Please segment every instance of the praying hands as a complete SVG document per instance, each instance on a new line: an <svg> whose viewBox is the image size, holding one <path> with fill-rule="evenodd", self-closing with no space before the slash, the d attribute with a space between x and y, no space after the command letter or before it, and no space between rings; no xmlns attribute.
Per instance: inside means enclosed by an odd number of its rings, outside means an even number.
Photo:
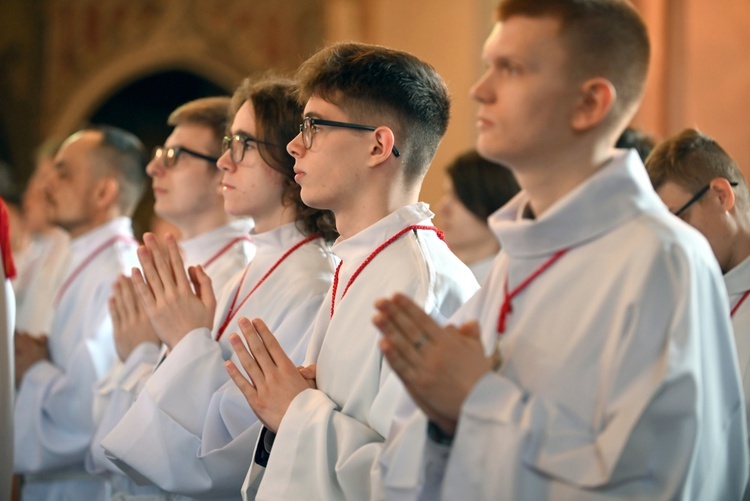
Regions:
<svg viewBox="0 0 750 501"><path fill-rule="evenodd" d="M315 388L315 366L300 368L296 367L283 350L274 336L262 320L256 319L251 321L246 318L240 318L238 322L244 338L247 343L247 348L237 333L230 334L230 342L242 365L250 378L249 382L231 360L225 363L227 371L244 396L261 422L274 433L278 431L281 421L289 406L297 395L308 388Z"/></svg>
<svg viewBox="0 0 750 501"><path fill-rule="evenodd" d="M16 332L14 340L15 370L15 379L16 387L20 387L21 382L23 377L30 367L39 361L46 360L50 360L47 336L35 337L25 332Z"/></svg>
<svg viewBox="0 0 750 501"><path fill-rule="evenodd" d="M159 339L171 349L192 330L202 327L211 329L216 303L210 279L201 266L190 267L187 274L176 241L169 233L166 238L166 249L162 248L153 234L147 232L144 236L144 245L138 249L138 256L143 272L134 267L132 279L145 311Z"/></svg>
<svg viewBox="0 0 750 501"><path fill-rule="evenodd" d="M149 319L144 310L132 280L122 274L113 285L113 294L109 301L109 309L113 324L113 332L116 350L121 361L125 362L133 350L142 343L152 343L158 346L162 343L153 328Z"/></svg>
<svg viewBox="0 0 750 501"><path fill-rule="evenodd" d="M479 334L479 325L475 322L469 322L457 328L453 326L441 327L410 299L398 293L391 299L382 299L375 304L378 312L373 321L383 335L380 345L382 351L391 366L403 382L410 395L427 416L432 421L446 434L452 436L455 431L462 404L478 380L492 368L493 360L485 356Z"/></svg>

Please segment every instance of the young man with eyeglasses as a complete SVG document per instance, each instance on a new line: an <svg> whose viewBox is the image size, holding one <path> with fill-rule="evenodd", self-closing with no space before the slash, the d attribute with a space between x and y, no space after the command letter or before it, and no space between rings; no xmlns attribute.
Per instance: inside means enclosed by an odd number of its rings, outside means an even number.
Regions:
<svg viewBox="0 0 750 501"><path fill-rule="evenodd" d="M155 200L154 213L175 225L181 236L179 247L186 265L202 266L211 279L212 286L217 292L252 259L255 250L249 235L253 221L243 218L234 221L225 210L221 187L221 172L216 165L222 146L230 101L229 97L213 97L194 100L179 107L169 115L168 124L175 127L163 146L156 147L145 171L151 177ZM86 460L87 472L104 476L109 483L110 494L149 494L160 491L152 487L138 487L105 457L100 443L128 410L166 348L160 353L161 342L143 310L130 278L122 276L115 284L110 306L119 361L98 385L94 405L98 426Z"/></svg>
<svg viewBox="0 0 750 501"><path fill-rule="evenodd" d="M334 283L315 319L305 365L317 364L300 372L275 340L281 334L266 325L264 316L240 325L256 364L238 335L231 336L233 346L255 386L251 386L233 363L228 363L229 372L266 428L258 442L246 489L252 497L263 467L267 464L256 499L366 499L377 492L371 474L403 389L377 350L378 333L371 323L374 299L387 292L404 291L437 320L444 320L478 288L471 272L452 254L431 222L433 214L418 199L421 184L448 123L449 99L445 84L433 68L410 54L381 47L352 43L332 45L312 56L298 69L299 98L305 107L300 132L286 147L295 160L295 181L300 185L302 198L309 206L333 210L340 237L331 249L342 261L335 272Z"/></svg>
<svg viewBox="0 0 750 501"><path fill-rule="evenodd" d="M707 239L720 266L729 298L729 312L734 330L735 341L745 397L746 413L750 417L750 371L750 301L746 301L750 292L750 192L741 171L735 162L716 141L694 129L686 129L656 146L648 158L646 167L654 188L670 210L679 217L702 233Z"/></svg>
<svg viewBox="0 0 750 501"><path fill-rule="evenodd" d="M133 236L130 217L140 198L145 184L145 156L141 142L131 134L113 127L101 126L87 128L72 135L63 144L55 156L54 173L44 186L51 208L51 221L65 230L71 236L69 256L53 301L53 312L49 336L37 339L25 334L16 335L16 382L19 386L15 403L14 471L24 475L22 499L102 499L106 488L100 478L85 474L84 459L95 430L92 409L95 384L105 375L116 359L111 320L106 307L118 274L128 273L137 263L136 253L137 243Z"/></svg>
<svg viewBox="0 0 750 501"><path fill-rule="evenodd" d="M739 376L720 271L704 238L672 217L654 191L636 151L615 149L616 140L636 112L643 93L650 52L646 27L633 7L624 0L502 0L497 8L497 22L482 51L488 69L471 90L479 105L477 150L484 156L510 167L523 191L489 218L503 247L483 288L443 327L435 324L403 295L379 301L375 322L383 333L382 351L420 409L390 441L380 463L386 499L599 500L697 500L740 499L748 471L747 435Z"/></svg>
<svg viewBox="0 0 750 501"><path fill-rule="evenodd" d="M216 163L221 153L230 100L229 96L198 99L182 105L170 115L167 123L175 128L165 142L165 146L155 148L151 161L147 167L147 173L151 178L155 201L154 213L176 226L180 232L180 248L188 265L202 265L212 280L216 291L251 260L254 250L248 234L252 228L252 220L244 217L236 219L225 210L221 182L222 174Z"/></svg>
<svg viewBox="0 0 750 501"><path fill-rule="evenodd" d="M296 85L287 79L269 78L247 78L234 92L230 109L231 127L219 160L226 211L254 217L255 225L252 235L257 250L252 262L234 277L217 298L205 292L205 277L200 268L191 271L189 280L184 273L171 273L181 266L173 241L168 240L165 250L148 234L144 236L145 247L139 253L144 273L133 272L138 293L156 332L171 351L147 382L136 401L101 444L122 470L136 478L155 485L172 494L215 500L239 498L240 487L250 464L252 450L261 427L227 374L223 363L231 356L230 335L239 331L238 323L243 316L261 315L280 333L279 342L297 364L303 360L313 320L332 281L335 264L328 245L336 236L332 213L307 207L300 198L298 185L294 181L294 161L285 146L297 133L302 108L295 99Z"/></svg>

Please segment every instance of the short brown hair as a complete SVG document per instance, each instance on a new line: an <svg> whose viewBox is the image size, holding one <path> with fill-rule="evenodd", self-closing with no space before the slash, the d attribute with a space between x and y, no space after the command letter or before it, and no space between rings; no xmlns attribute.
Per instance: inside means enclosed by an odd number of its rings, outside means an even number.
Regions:
<svg viewBox="0 0 750 501"><path fill-rule="evenodd" d="M119 187L117 205L121 213L131 217L143 194L146 184L146 175L145 171L147 160L144 147L138 137L131 133L120 128L108 125L89 125L79 132L95 132L101 135L100 142L92 154L97 156L97 163L104 168L117 179Z"/></svg>
<svg viewBox="0 0 750 501"><path fill-rule="evenodd" d="M645 164L654 189L660 189L666 182L671 181L692 193L696 193L716 178L723 178L729 181L738 183L736 192L744 207L748 200L748 189L744 178L739 168L735 162L717 142L708 136L692 128L688 128L676 135L667 139L656 146L648 157Z"/></svg>
<svg viewBox="0 0 750 501"><path fill-rule="evenodd" d="M514 16L538 17L552 17L560 22L560 35L566 44L571 63L571 73L574 78L604 77L612 83L617 92L617 99L611 115L613 120L618 121L633 114L643 94L650 56L650 46L646 27L641 18L629 2L622 0L501 0L496 11L498 20L502 22Z"/></svg>
<svg viewBox="0 0 750 501"><path fill-rule="evenodd" d="M293 81L268 75L255 78L246 78L233 93L229 110L229 122L233 121L235 115L245 102L250 101L254 109L257 139L264 142L256 144L261 157L270 167L283 175L285 191L284 202L295 206L297 213L297 225L303 233L310 235L321 232L327 241L333 241L337 236L334 217L331 211L311 208L302 201L300 194L301 188L294 180L294 170L295 159L287 152L286 147L299 132L299 126L302 115L302 108L296 97L298 87Z"/></svg>
<svg viewBox="0 0 750 501"><path fill-rule="evenodd" d="M474 149L457 156L448 166L446 170L451 179L454 192L463 205L479 219L486 220L491 214L504 205L519 192L520 188L513 174L507 167L483 158Z"/></svg>
<svg viewBox="0 0 750 501"><path fill-rule="evenodd" d="M397 146L403 163L407 182L419 182L428 169L439 143L447 128L450 110L450 99L446 84L434 68L411 54L379 46L356 43L338 43L320 50L301 65L296 78L300 84L299 99L304 104L313 95L335 104L343 109L355 120L366 125L376 126L385 124L393 129ZM367 123L374 118L384 123Z"/></svg>
<svg viewBox="0 0 750 501"><path fill-rule="evenodd" d="M229 97L223 96L211 97L197 99L186 103L180 106L169 115L167 124L174 127L185 124L195 124L204 126L212 130L215 138L215 148L211 153L217 156L221 153L221 144L228 125L228 112L231 101Z"/></svg>

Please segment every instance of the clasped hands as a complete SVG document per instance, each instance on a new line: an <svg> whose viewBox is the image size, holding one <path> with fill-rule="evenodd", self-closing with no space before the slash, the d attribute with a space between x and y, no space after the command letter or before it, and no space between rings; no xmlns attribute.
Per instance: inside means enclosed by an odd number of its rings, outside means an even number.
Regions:
<svg viewBox="0 0 750 501"><path fill-rule="evenodd" d="M296 367L263 321L257 318L252 321L241 316L238 323L247 346L236 332L230 335L230 342L240 362L250 379L249 381L231 360L225 362L227 371L234 382L243 394L258 418L267 428L276 433L283 417L294 398L306 389L315 388L316 367L312 365L307 367Z"/></svg>
<svg viewBox="0 0 750 501"><path fill-rule="evenodd" d="M141 301L143 309L159 339L171 349L192 330L202 327L211 329L216 303L210 279L201 266L190 266L186 272L175 238L167 233L165 246L163 248L152 233L145 233L144 244L138 250L138 256L143 272L137 268L132 269L132 283Z"/></svg>
<svg viewBox="0 0 750 501"><path fill-rule="evenodd" d="M397 293L392 299L380 299L375 305L378 312L372 320L383 335L380 344L380 348L392 368L400 378L412 398L432 422L436 424L447 436L454 436L462 405L475 385L493 366L493 358L485 356L480 337L479 325L473 321L457 327L450 325L442 327L409 298Z"/></svg>
<svg viewBox="0 0 750 501"><path fill-rule="evenodd" d="M50 360L50 356L48 346L48 340L46 335L38 336L33 336L26 332L17 331L14 336L15 380L16 387L20 387L22 379L31 366L40 361L45 360Z"/></svg>
<svg viewBox="0 0 750 501"><path fill-rule="evenodd" d="M375 305L379 313L372 320L383 336L379 345L390 365L400 378L415 402L442 431L451 437L455 433L462 404L478 381L493 368L494 360L484 354L478 323L472 321L457 327L451 325L441 327L410 299L401 293L390 299L381 299ZM306 388L315 388L315 366L295 367L265 324L259 319L249 320L241 317L239 323L247 348L238 334L231 334L230 340L240 362L251 379L246 378L231 360L226 362L227 371L263 424L273 432L277 432L282 419L293 399Z"/></svg>

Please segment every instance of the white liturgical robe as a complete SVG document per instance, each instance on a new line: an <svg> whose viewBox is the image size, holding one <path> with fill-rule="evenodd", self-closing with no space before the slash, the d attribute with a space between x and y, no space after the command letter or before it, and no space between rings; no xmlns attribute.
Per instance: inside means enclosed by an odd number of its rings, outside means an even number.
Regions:
<svg viewBox="0 0 750 501"><path fill-rule="evenodd" d="M126 476L105 456L101 441L123 417L152 373L160 354L159 347L152 343L143 343L134 349L125 363L118 361L96 387L93 409L97 428L86 459L87 472L106 475L111 496L117 494L138 495L159 493L160 489L153 486L138 486ZM214 290L217 295L231 278L245 267L255 253L255 247L248 234L252 228L252 220L240 220L220 227L179 243L185 266L202 265L211 279Z"/></svg>
<svg viewBox="0 0 750 501"><path fill-rule="evenodd" d="M750 381L750 297L745 296L750 289L750 256L725 274L724 278L729 298L729 302L732 314L732 321L739 364L740 373L742 380L745 402L746 419L748 419L748 427L750 427ZM745 498L750 500L750 489Z"/></svg>
<svg viewBox="0 0 750 501"><path fill-rule="evenodd" d="M253 227L252 219L242 219L230 223L190 239L180 241L180 246L186 266L201 264L212 280L213 288L217 297L229 281L252 260L255 250L250 233Z"/></svg>
<svg viewBox="0 0 750 501"><path fill-rule="evenodd" d="M17 305L16 330L37 336L50 332L54 296L62 280L69 257L68 253L69 239L68 234L57 227L44 234L35 236L32 240L24 267L19 269L17 279L13 282L15 290L19 290Z"/></svg>
<svg viewBox="0 0 750 501"><path fill-rule="evenodd" d="M109 371L116 358L107 303L111 294L112 284L120 274L128 274L138 263L136 255L137 244L133 237L130 218L120 217L72 240L70 244L70 259L57 292L48 344L51 360L36 362L26 373L18 392L15 408L15 443L14 471L26 474L23 499L101 499L103 484L100 479L86 475L82 464L94 432L92 405L94 384Z"/></svg>
<svg viewBox="0 0 750 501"><path fill-rule="evenodd" d="M13 339L15 310L14 293L9 276L13 275L14 269L10 246L9 224L7 210L4 201L0 197L0 465L4 465L0 470L0 492L7 496L11 490L12 469L5 466L11 464L13 460L13 410L14 388L14 359L13 355L14 343Z"/></svg>
<svg viewBox="0 0 750 501"><path fill-rule="evenodd" d="M228 338L231 332L240 332L237 322L240 317L262 318L277 337L285 351L296 364L302 363L314 318L331 283L335 259L321 237L309 241L287 256L243 304L243 300L270 269L291 249L306 238L292 223L268 232L252 235L257 252L246 273L242 272L226 287L217 304L213 333L206 329L195 329L179 342L149 380L133 405L122 420L101 443L107 453L121 469L139 481L152 483L169 492L211 499L238 499L243 477L250 466L252 450L260 429L260 424L242 395L228 376L223 362L234 355ZM233 304L236 311L217 343L218 331Z"/></svg>
<svg viewBox="0 0 750 501"><path fill-rule="evenodd" d="M503 248L483 289L450 320L456 324L478 319L487 353L491 353L498 338L498 322L506 277L511 291L560 250L570 250L513 299L505 333L499 339L504 362L498 373L487 373L472 390L463 405L452 446L441 445L426 436L427 421L420 411L392 438L381 460L386 499L420 499L525 500L720 500L739 499L748 473L747 437L743 401L726 299L719 268L704 237L670 214L654 192L639 157L632 151L619 155L535 220L522 218L528 202L524 191L489 219Z"/></svg>
<svg viewBox="0 0 750 501"><path fill-rule="evenodd" d="M477 290L478 286L470 270L453 254L433 230L411 229L374 256L349 285L354 274L373 252L402 230L412 225L431 226L432 214L425 204L419 203L401 208L357 234L334 244L333 251L342 260L332 317L332 297L330 292L317 316L305 364L317 363L317 390L305 390L294 399L281 422L257 495L258 500L315 499L331 501L341 499L369 499L376 461L404 387L382 357L378 343L381 335L372 322L375 311L374 304L377 299L400 292L410 296L435 319L444 321ZM249 474L248 487L261 468L255 464Z"/></svg>

